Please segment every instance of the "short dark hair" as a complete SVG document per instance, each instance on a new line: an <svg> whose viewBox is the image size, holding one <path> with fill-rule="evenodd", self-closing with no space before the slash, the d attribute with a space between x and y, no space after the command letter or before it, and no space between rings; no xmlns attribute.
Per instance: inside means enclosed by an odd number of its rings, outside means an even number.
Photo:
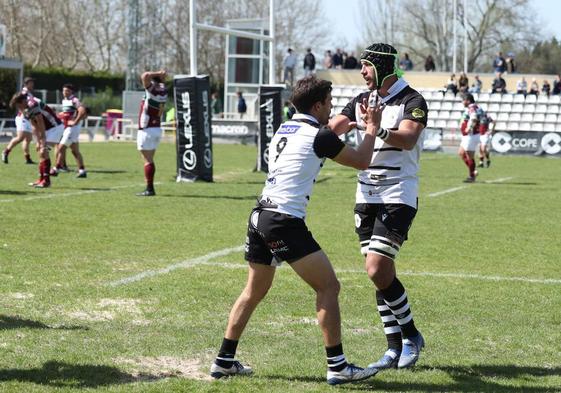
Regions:
<svg viewBox="0 0 561 393"><path fill-rule="evenodd" d="M332 84L330 81L319 79L312 75L297 81L292 94L291 101L295 108L301 113L308 113L309 111L315 103L325 101L332 88Z"/></svg>
<svg viewBox="0 0 561 393"><path fill-rule="evenodd" d="M12 109L14 109L16 104L17 104L26 100L27 98L27 94L16 93L11 99L9 105Z"/></svg>
<svg viewBox="0 0 561 393"><path fill-rule="evenodd" d="M463 99L466 100L470 101L470 103L474 103L475 101L474 96L470 93L466 93L463 95Z"/></svg>
<svg viewBox="0 0 561 393"><path fill-rule="evenodd" d="M68 83L67 83L63 85L63 88L65 88L69 89L74 92L74 86L72 84Z"/></svg>

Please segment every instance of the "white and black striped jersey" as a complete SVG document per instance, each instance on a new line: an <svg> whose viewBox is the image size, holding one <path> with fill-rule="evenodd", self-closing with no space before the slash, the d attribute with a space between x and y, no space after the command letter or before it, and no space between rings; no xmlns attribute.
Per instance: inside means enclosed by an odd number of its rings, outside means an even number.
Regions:
<svg viewBox="0 0 561 393"><path fill-rule="evenodd" d="M282 124L273 137L269 146L268 176L260 200L260 205L265 209L295 216L304 219L307 207L315 180L326 158L334 158L342 150L345 145L329 128L321 126L314 117L304 114L295 114L292 119Z"/></svg>
<svg viewBox="0 0 561 393"><path fill-rule="evenodd" d="M359 172L356 196L356 203L401 203L417 208L419 158L423 141L422 134L418 140L416 146L411 150L405 150L389 145L380 138L376 138L373 155L368 169ZM404 120L412 120L426 126L428 110L426 102L420 93L410 87L404 79L398 79L388 90L389 95L382 99L386 106L382 114L381 127L387 130L398 130L400 122ZM348 103L341 113L352 121L360 121L360 104L364 99L368 100L370 92L363 92ZM357 136L357 144L362 142L364 131L358 131Z"/></svg>

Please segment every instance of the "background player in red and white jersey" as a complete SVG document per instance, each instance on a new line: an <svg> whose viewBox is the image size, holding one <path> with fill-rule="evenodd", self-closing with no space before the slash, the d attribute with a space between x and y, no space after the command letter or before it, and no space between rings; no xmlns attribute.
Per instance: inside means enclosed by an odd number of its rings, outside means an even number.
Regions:
<svg viewBox="0 0 561 393"><path fill-rule="evenodd" d="M465 109L460 126L462 137L458 153L460 157L464 162L468 168L469 172L469 176L463 182L474 182L478 173L475 168L474 154L479 145L480 140L479 136L480 118L481 112L479 107L475 103L473 95L468 93L463 96L463 102Z"/></svg>
<svg viewBox="0 0 561 393"><path fill-rule="evenodd" d="M15 95L10 102L10 106L23 113L24 117L30 121L37 141L37 149L41 159L39 165L39 170L40 178L35 182L29 184L38 188L46 188L50 186L50 177L49 173L51 164L48 146L55 146L59 141L64 130L62 123L55 113L50 107L31 96L19 93Z"/></svg>
<svg viewBox="0 0 561 393"><path fill-rule="evenodd" d="M2 153L2 161L7 164L9 155L13 148L21 142L23 150L26 164L35 164L32 160L30 154L29 146L32 140L32 128L30 122L25 118L21 112L18 113L15 119L16 129L16 136L12 138ZM30 77L26 77L24 81L24 86L22 89L21 94L26 94L29 96L33 97L34 79Z"/></svg>
<svg viewBox="0 0 561 393"><path fill-rule="evenodd" d="M146 184L146 190L136 195L140 196L155 196L154 183L155 167L154 156L161 139L162 130L160 125L162 116L167 98L167 90L164 83L166 71L162 70L153 72L144 72L141 76L141 80L145 90L145 96L141 103L139 118L139 130L137 136L137 148L140 152L144 161L144 169Z"/></svg>
<svg viewBox="0 0 561 393"><path fill-rule="evenodd" d="M63 121L64 127L64 132L58 146L56 157L56 166L51 171L51 175L56 176L59 171L66 167L66 150L69 146L75 158L78 166L78 171L77 178L84 178L88 176L84 166L83 158L79 149L79 138L81 127L80 122L87 117L86 109L74 94L74 87L70 84L64 84L62 91L63 96L62 105L62 111L58 117Z"/></svg>
<svg viewBox="0 0 561 393"><path fill-rule="evenodd" d="M480 136L479 155L479 167L484 167L484 164L487 168L491 165L490 154L490 147L492 135L493 135L496 123L487 113L481 109L480 120L479 132ZM492 122L492 127L489 132L489 127Z"/></svg>

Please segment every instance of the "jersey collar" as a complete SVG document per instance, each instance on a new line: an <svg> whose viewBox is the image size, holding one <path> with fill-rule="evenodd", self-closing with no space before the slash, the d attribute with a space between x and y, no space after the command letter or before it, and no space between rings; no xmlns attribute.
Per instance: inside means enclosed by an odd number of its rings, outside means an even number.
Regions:
<svg viewBox="0 0 561 393"><path fill-rule="evenodd" d="M406 81L402 78L398 78L396 82L389 87L388 92L388 96L382 98L382 103L386 103L408 86L408 82Z"/></svg>
<svg viewBox="0 0 561 393"><path fill-rule="evenodd" d="M320 124L318 120L314 117L310 115L301 113L295 113L292 117L291 121L292 120L298 121L303 120L307 120L312 122L318 125L319 126Z"/></svg>

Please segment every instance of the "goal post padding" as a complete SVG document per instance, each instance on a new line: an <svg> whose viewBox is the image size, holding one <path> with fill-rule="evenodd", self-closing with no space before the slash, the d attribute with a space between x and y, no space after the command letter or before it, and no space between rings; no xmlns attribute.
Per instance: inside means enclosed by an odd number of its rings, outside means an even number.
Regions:
<svg viewBox="0 0 561 393"><path fill-rule="evenodd" d="M209 182L213 182L213 167L211 121L210 94L210 84L208 75L196 76L176 75L173 82L176 123L177 176L176 182L185 181L191 182L197 180L201 180Z"/></svg>
<svg viewBox="0 0 561 393"><path fill-rule="evenodd" d="M282 111L282 92L286 85L262 85L259 89L259 123L257 169L259 171L268 172L269 152L269 146L271 139L280 126L283 120Z"/></svg>

